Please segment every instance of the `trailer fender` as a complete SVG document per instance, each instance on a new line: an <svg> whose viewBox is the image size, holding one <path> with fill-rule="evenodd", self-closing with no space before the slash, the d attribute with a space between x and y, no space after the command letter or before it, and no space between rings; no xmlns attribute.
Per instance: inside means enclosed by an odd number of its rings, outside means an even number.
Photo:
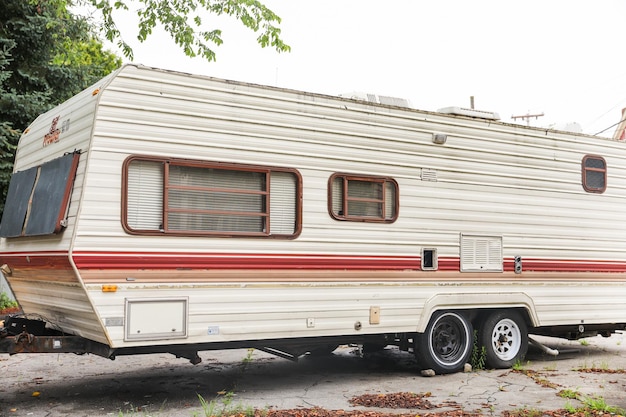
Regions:
<svg viewBox="0 0 626 417"><path fill-rule="evenodd" d="M495 310L502 309L521 308L526 311L530 320L530 327L535 327L539 326L539 321L533 301L527 294L518 292L513 292L509 293L497 293L493 294L477 293L459 293L437 294L432 297L424 304L421 316L417 325L417 333L423 333L426 329L432 316L436 311L449 310L463 310L473 312L477 312L488 309Z"/></svg>

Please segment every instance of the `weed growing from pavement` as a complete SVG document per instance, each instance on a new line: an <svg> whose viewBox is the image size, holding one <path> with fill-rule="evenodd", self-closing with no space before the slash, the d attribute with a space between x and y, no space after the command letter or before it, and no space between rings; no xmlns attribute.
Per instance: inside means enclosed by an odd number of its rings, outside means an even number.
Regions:
<svg viewBox="0 0 626 417"><path fill-rule="evenodd" d="M603 397L586 397L583 401L585 408L594 411L599 411L605 413L618 414L622 415L626 413L626 410L620 408L615 406L611 406L607 404Z"/></svg>
<svg viewBox="0 0 626 417"><path fill-rule="evenodd" d="M574 407L571 403L567 402L564 407L565 410L570 414L575 414L577 411L576 407Z"/></svg>
<svg viewBox="0 0 626 417"><path fill-rule="evenodd" d="M594 362L590 367L585 363L583 366L574 368L571 370L584 373L595 373L618 374L626 374L626 370L622 368L612 369L608 366L610 365L606 362L601 362L598 366Z"/></svg>
<svg viewBox="0 0 626 417"><path fill-rule="evenodd" d="M253 359L252 357L255 349L253 348L248 348L246 357L243 359L243 363L246 364L250 363Z"/></svg>
<svg viewBox="0 0 626 417"><path fill-rule="evenodd" d="M242 371L245 371L250 364L251 364L253 360L253 356L255 349L253 348L249 348L248 347L246 356L242 359L241 365Z"/></svg>
<svg viewBox="0 0 626 417"><path fill-rule="evenodd" d="M570 389L562 389L557 395L560 397L570 399L578 399L580 398L580 394L578 391Z"/></svg>
<svg viewBox="0 0 626 417"><path fill-rule="evenodd" d="M530 365L530 361L528 361L525 363L518 359L513 365L512 368L515 371L523 371L525 368L525 366Z"/></svg>
<svg viewBox="0 0 626 417"><path fill-rule="evenodd" d="M473 338L473 346L470 361L473 370L484 370L486 362L486 350L485 346L480 345L478 339L478 331L474 329Z"/></svg>
<svg viewBox="0 0 626 417"><path fill-rule="evenodd" d="M202 408L204 417L235 416L253 417L255 414L255 409L250 406L244 406L241 404L233 404L233 399L235 394L231 391L225 393L222 397L208 401L198 393L197 395ZM195 413L194 416L198 416Z"/></svg>
<svg viewBox="0 0 626 417"><path fill-rule="evenodd" d="M580 339L579 341L580 345L585 346L589 346L589 341L586 339Z"/></svg>
<svg viewBox="0 0 626 417"><path fill-rule="evenodd" d="M579 372L587 369L591 369L585 360L581 366L572 368L572 370L576 371L580 371Z"/></svg>

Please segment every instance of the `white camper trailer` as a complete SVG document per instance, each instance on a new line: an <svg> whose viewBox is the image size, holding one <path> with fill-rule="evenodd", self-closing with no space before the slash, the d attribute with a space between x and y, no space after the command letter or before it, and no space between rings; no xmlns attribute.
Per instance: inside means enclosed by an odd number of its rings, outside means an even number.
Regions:
<svg viewBox="0 0 626 417"><path fill-rule="evenodd" d="M5 351L88 351L107 357L136 353L167 352L198 362L197 351L249 346L287 356L333 349L337 344L396 345L415 352L423 366L448 373L461 369L471 353L475 330L490 367L508 367L525 356L530 333L574 339L626 328L626 145L617 140L504 123L472 113L434 112L172 72L128 64L90 88L36 119L21 137L1 228L0 264L26 316L17 323L28 331L4 337ZM46 318L40 336L31 331L34 317Z"/></svg>

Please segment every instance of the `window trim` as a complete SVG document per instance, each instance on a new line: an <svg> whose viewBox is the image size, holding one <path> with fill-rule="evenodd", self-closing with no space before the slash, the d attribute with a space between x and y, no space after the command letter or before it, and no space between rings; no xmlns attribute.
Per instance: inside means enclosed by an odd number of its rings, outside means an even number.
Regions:
<svg viewBox="0 0 626 417"><path fill-rule="evenodd" d="M270 166L229 163L209 161L139 155L131 155L125 159L122 168L122 181L121 218L122 226L125 232L132 235L186 236L229 237L250 237L274 239L295 239L302 233L302 176L296 169ZM269 181L272 172L292 173L296 179L295 223L293 234L271 234L271 224L268 232L231 232L191 230L187 231L167 230L165 219L168 211L167 200L168 167L172 164L189 167L208 169L218 169L255 172L265 174L267 179L265 191L254 193L264 195L266 199L266 211L262 215L269 223L271 214L271 185ZM162 223L164 230L135 229L128 224L128 179L129 165L135 161L155 162L164 164L163 179ZM188 212L194 212L191 208ZM260 215L256 211L254 215Z"/></svg>
<svg viewBox="0 0 626 417"><path fill-rule="evenodd" d="M400 206L399 191L398 183L391 177L356 174L342 173L335 173L328 179L328 187L327 208L330 216L334 219L340 221L349 221L379 223L392 223L396 221L399 215ZM386 205L385 195L384 191L386 183L392 184L395 194L393 204L395 208L395 212L393 217L389 218L382 217L376 218L365 216L338 215L333 210L333 183L337 177L343 177L344 184L348 181L362 181L382 183L383 187L383 197L380 201L384 209ZM349 200L357 201L361 200L357 198L348 198L347 193L347 187L344 187L342 195L342 202L344 205L344 214L346 211L346 205ZM379 201L377 200L369 200L372 201Z"/></svg>
<svg viewBox="0 0 626 417"><path fill-rule="evenodd" d="M600 194L605 192L607 187L608 177L607 173L608 171L606 160L602 157L598 155L585 155L581 162L581 166L582 184L583 188L586 192L593 193L598 193ZM604 174L603 187L599 188L595 187L592 187L587 184L587 171L600 172ZM586 161L590 159L601 160L604 165L604 169L596 168L586 167Z"/></svg>

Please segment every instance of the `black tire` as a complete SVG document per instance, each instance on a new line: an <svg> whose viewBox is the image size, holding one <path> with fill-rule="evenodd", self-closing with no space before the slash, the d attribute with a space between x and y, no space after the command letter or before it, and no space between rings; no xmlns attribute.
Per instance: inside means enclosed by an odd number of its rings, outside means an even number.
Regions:
<svg viewBox="0 0 626 417"><path fill-rule="evenodd" d="M440 374L457 372L463 369L470 357L473 344L473 332L471 322L460 313L451 311L436 312L431 319L424 333L418 333L415 338L415 353L418 361L424 369L431 369Z"/></svg>
<svg viewBox="0 0 626 417"><path fill-rule="evenodd" d="M523 318L517 311L511 310L495 311L487 316L481 324L479 332L479 341L480 345L485 347L486 353L485 363L488 367L498 369L511 368L515 363L520 362L524 359L528 349L528 333L527 326Z"/></svg>

